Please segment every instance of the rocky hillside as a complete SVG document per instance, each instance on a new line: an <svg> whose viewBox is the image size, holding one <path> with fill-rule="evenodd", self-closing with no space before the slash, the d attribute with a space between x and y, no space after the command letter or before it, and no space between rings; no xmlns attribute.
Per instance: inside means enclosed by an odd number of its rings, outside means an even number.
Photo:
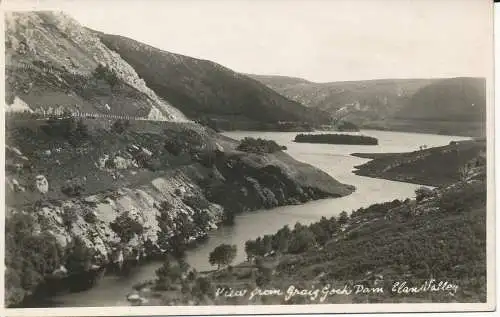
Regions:
<svg viewBox="0 0 500 317"><path fill-rule="evenodd" d="M343 82L315 83L290 77L250 75L282 94L307 106L324 110L332 114L334 118L346 120L367 128L385 129L416 132L439 133L457 135L481 136L485 135L485 115L486 111L485 90L485 80L480 78L420 79L395 79Z"/></svg>
<svg viewBox="0 0 500 317"><path fill-rule="evenodd" d="M299 128L301 123L305 122L311 125L316 125L328 122L328 115L318 109L310 109L277 93L259 82L253 79L210 61L197 59L164 51L125 37L105 34L96 33L109 48L115 51L135 69L139 75L157 94L166 99L192 119L208 121L215 121L222 129L284 129L277 122L295 122Z"/></svg>
<svg viewBox="0 0 500 317"><path fill-rule="evenodd" d="M194 124L136 122L121 129L115 124L107 129L98 122L67 122L63 120L37 121L10 122L7 131L6 158L6 192L7 242L6 246L7 284L6 301L10 304L18 303L25 295L29 295L44 279L59 275L68 276L108 265L174 251L181 245L204 238L209 231L224 223L231 224L235 213L304 202L315 199L344 196L352 192L353 188L339 183L326 174L310 166L296 161L280 150L274 153L244 152L236 150L238 143Z"/></svg>
<svg viewBox="0 0 500 317"><path fill-rule="evenodd" d="M7 111L19 110L19 104L29 107L30 111L51 112L58 109L74 111L108 113L178 121L186 121L184 115L170 104L168 100L158 97L137 74L135 70L116 53L107 48L94 33L90 32L73 19L63 13L47 12L11 12L6 15L5 45L6 49L6 85Z"/></svg>

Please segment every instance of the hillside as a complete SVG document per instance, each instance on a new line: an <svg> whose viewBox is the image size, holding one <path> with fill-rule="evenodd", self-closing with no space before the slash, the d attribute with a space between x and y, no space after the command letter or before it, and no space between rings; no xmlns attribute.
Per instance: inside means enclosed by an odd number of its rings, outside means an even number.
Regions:
<svg viewBox="0 0 500 317"><path fill-rule="evenodd" d="M474 167L472 165L467 168L457 169L457 165L463 167L471 160L477 157L486 160L486 145L485 141L461 141L459 142L452 142L446 146L425 149L408 153L378 153L374 154L364 153L356 153L351 155L365 158L369 158L373 160L356 167L355 174L363 176L376 177L405 182L435 186L440 186L460 181L462 178L467 177L467 173Z"/></svg>
<svg viewBox="0 0 500 317"><path fill-rule="evenodd" d="M322 109L329 112L334 118L347 120L365 128L387 129L404 131L475 136L485 136L485 115L486 111L485 92L485 80L480 78L420 79L393 79L322 83L314 83L306 81L291 80L287 77L250 75L280 93L309 107Z"/></svg>
<svg viewBox="0 0 500 317"><path fill-rule="evenodd" d="M52 112L59 109L72 111L110 113L178 121L186 121L184 115L166 101L158 97L138 76L134 69L108 48L92 33L88 31L72 18L62 13L46 12L11 12L6 15L5 45L6 49L6 87L7 111L16 110L8 105L23 103L33 111L41 111Z"/></svg>
<svg viewBox="0 0 500 317"><path fill-rule="evenodd" d="M299 103L286 98L257 81L213 62L167 52L125 37L100 33L96 33L111 50L115 51L135 69L139 75L157 94L166 99L192 119L204 121L216 121L212 125L225 129L247 129L280 130L279 122L296 122L299 129L304 121L309 124L305 126L328 123L328 115L322 111L307 108Z"/></svg>
<svg viewBox="0 0 500 317"><path fill-rule="evenodd" d="M223 267L209 272L194 272L184 262L179 271L174 261L166 262L153 281L139 285L127 296L132 305L235 305L258 304L328 304L373 303L473 303L486 302L486 171L485 160L479 156L468 161L468 165L473 166L470 173L459 180L433 190L426 188L416 189L416 199L396 200L358 209L349 214L344 212L337 217L325 218L308 226L298 223L292 228L285 226L275 233L247 241L244 250L248 258L246 262ZM458 171L460 165L455 160L452 164ZM187 278L183 278L178 272L187 272ZM191 290L180 293L180 288Z"/></svg>
<svg viewBox="0 0 500 317"><path fill-rule="evenodd" d="M297 204L316 199L346 196L355 189L351 186L340 183L322 171L293 159L278 145L259 147L260 142L251 142L253 146L242 147L239 142L218 134L213 130L187 120L180 111L156 95L139 77L131 66L101 43L99 39L64 14L45 12L11 13L7 19L7 79L8 115L5 127L5 214L6 220L5 271L5 305L24 307L24 300L52 294L54 289L47 285L67 285L72 290L80 291L93 285L106 270L169 254L182 254L188 247L208 237L208 231L232 224L236 213L291 204ZM54 115L60 108L73 112L130 115L131 121L103 115L95 116ZM45 119L12 110L40 111L45 110Z"/></svg>

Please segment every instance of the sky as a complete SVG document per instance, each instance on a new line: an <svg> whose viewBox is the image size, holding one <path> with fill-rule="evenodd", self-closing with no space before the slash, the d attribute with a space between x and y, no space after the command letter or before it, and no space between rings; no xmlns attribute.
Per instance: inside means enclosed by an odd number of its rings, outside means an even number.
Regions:
<svg viewBox="0 0 500 317"><path fill-rule="evenodd" d="M48 9L65 11L84 25L100 31L126 36L167 51L214 61L239 72L269 75L279 75L299 77L318 82L373 79L382 78L417 78L471 76L488 77L492 68L492 13L489 0L247 0L116 0L98 1L94 0L38 1L11 0L7 5L7 9Z"/></svg>

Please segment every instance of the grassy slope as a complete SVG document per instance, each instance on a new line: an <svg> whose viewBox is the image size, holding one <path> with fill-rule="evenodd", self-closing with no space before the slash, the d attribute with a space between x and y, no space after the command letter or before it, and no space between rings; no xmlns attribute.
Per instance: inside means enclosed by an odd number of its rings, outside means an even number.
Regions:
<svg viewBox="0 0 500 317"><path fill-rule="evenodd" d="M155 92L167 99L187 115L192 118L198 118L202 116L231 119L242 121L269 122L286 121L307 121L311 123L322 123L328 120L325 114L320 111L307 108L276 93L272 90L255 80L210 61L197 59L164 51L124 37L98 33L103 42L110 48L116 51L129 63L135 68L138 73Z"/></svg>

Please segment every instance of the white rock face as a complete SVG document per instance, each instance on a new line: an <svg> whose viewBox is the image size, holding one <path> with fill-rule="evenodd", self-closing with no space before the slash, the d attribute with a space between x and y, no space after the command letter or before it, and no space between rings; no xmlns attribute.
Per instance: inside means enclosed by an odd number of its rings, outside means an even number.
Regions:
<svg viewBox="0 0 500 317"><path fill-rule="evenodd" d="M33 111L23 100L16 96L14 99L13 103L10 105L6 105L5 111L8 112L24 112L33 113Z"/></svg>
<svg viewBox="0 0 500 317"><path fill-rule="evenodd" d="M36 176L35 187L36 185L37 190L43 194L47 193L49 188L49 184L48 181L45 176L41 175L37 175L39 176Z"/></svg>

